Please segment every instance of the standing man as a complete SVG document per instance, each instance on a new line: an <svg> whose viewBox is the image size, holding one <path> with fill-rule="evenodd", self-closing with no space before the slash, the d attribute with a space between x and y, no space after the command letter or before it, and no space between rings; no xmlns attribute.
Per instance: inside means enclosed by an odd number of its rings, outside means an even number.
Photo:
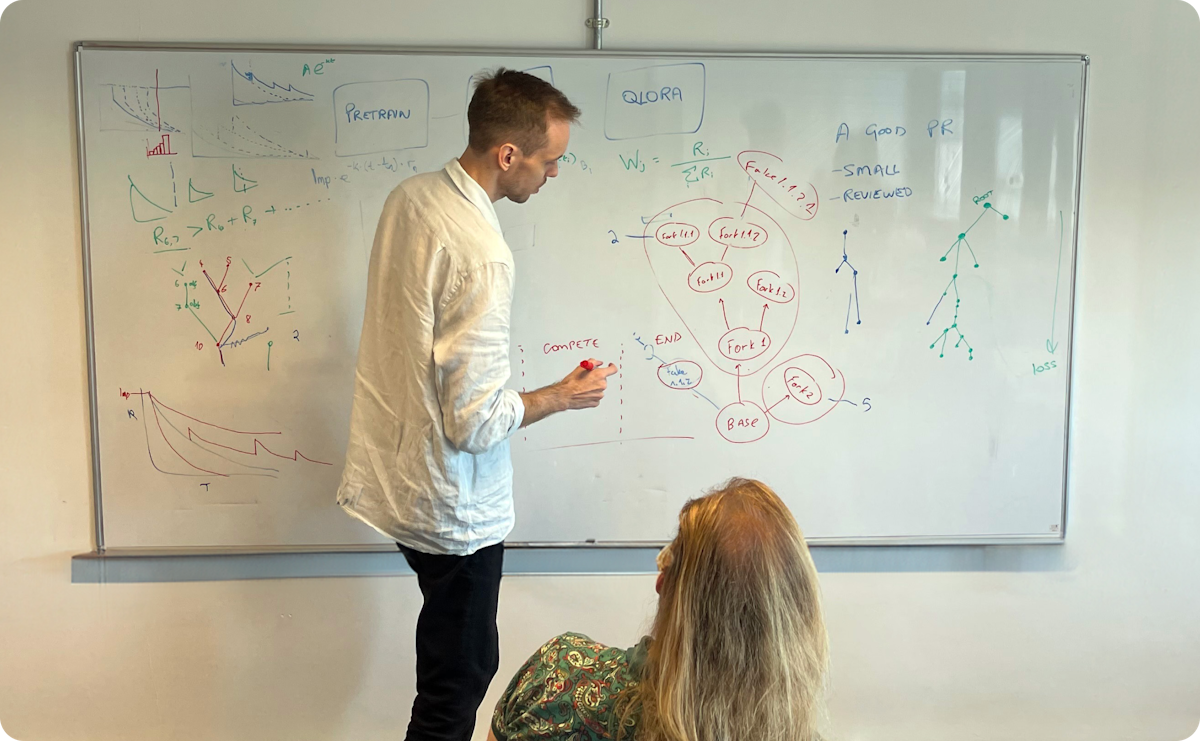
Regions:
<svg viewBox="0 0 1200 741"><path fill-rule="evenodd" d="M389 195L381 215L370 260L366 308L359 351L346 465L336 501L348 512L394 540L416 574L424 600L416 628L417 689L406 739L470 740L478 707L500 663L496 619L504 539L513 527L512 471L508 439L518 429L561 411L598 406L616 365L576 368L560 382L526 394L509 390L509 326L515 267L492 204L502 197L522 204L556 173L579 111L557 88L534 76L502 68L481 80L468 107L469 146L442 170L408 178Z"/></svg>

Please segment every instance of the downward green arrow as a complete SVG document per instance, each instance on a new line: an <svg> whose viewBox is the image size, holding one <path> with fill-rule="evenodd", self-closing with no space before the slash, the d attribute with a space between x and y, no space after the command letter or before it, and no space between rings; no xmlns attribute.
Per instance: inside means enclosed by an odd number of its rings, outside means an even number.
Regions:
<svg viewBox="0 0 1200 741"><path fill-rule="evenodd" d="M1060 242L1058 256L1058 266L1056 280L1050 337L1046 340L1046 348L1052 355L1059 344L1053 341L1055 332L1057 304L1058 291L1061 272L1061 262L1063 242L1063 215L1060 209Z"/></svg>

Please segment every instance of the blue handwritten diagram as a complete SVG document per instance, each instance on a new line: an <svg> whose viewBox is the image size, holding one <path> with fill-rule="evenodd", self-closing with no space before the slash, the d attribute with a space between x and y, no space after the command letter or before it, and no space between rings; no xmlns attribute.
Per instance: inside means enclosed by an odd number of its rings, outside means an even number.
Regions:
<svg viewBox="0 0 1200 741"><path fill-rule="evenodd" d="M703 122L705 105L706 70L703 62L651 66L608 74L604 124L604 136L610 140L622 140L674 134L689 134L698 132Z"/></svg>
<svg viewBox="0 0 1200 741"><path fill-rule="evenodd" d="M340 85L333 90L336 156L345 157L425 147L429 144L429 104L430 92L428 82L420 79L400 79L374 82L356 82Z"/></svg>
<svg viewBox="0 0 1200 741"><path fill-rule="evenodd" d="M159 131L173 134L180 133L181 108L186 105L188 87L184 85L160 86L156 85L110 84L100 87L100 130L105 131ZM163 114L164 106L168 111Z"/></svg>
<svg viewBox="0 0 1200 741"><path fill-rule="evenodd" d="M283 85L257 77L252 70L243 72L231 61L230 66L232 93L232 105L237 106L297 102L312 102L315 97L311 94L295 88L291 84Z"/></svg>

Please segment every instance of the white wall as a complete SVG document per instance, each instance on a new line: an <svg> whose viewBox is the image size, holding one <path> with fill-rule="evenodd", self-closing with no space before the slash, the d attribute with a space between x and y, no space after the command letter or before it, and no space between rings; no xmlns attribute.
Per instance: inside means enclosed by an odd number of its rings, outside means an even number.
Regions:
<svg viewBox="0 0 1200 741"><path fill-rule="evenodd" d="M1183 739L1195 729L1200 710L1200 488L1198 293L1190 290L1200 267L1196 121L1200 116L1200 19L1180 0L950 0L730 1L609 0L611 48L687 50L1082 52L1093 57L1079 260L1072 482L1067 545L1047 557L1004 554L1000 570L944 570L919 556L854 554L849 567L822 577L833 646L832 718L840 739ZM19 0L0 19L0 567L0 723L20 740L351 739L401 738L413 692L413 630L420 596L411 577L162 584L71 585L69 556L92 549L89 446L70 41L121 40L584 48L587 0L287 2ZM545 638L570 628L622 646L636 641L652 607L652 577L509 577L501 596L502 665L481 720L516 666Z"/></svg>

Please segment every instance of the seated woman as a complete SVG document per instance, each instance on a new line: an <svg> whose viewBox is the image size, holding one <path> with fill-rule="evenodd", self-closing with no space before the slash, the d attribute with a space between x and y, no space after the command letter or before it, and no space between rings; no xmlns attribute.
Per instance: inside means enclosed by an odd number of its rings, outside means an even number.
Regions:
<svg viewBox="0 0 1200 741"><path fill-rule="evenodd" d="M719 489L687 503L680 514L678 536L659 554L658 607L650 635L629 650L607 647L579 634L565 633L544 644L516 674L497 705L488 741L526 741L537 739L664 741L809 741L818 739L818 722L823 716L828 651L815 568L794 517L775 493L761 482L734 478Z"/></svg>

